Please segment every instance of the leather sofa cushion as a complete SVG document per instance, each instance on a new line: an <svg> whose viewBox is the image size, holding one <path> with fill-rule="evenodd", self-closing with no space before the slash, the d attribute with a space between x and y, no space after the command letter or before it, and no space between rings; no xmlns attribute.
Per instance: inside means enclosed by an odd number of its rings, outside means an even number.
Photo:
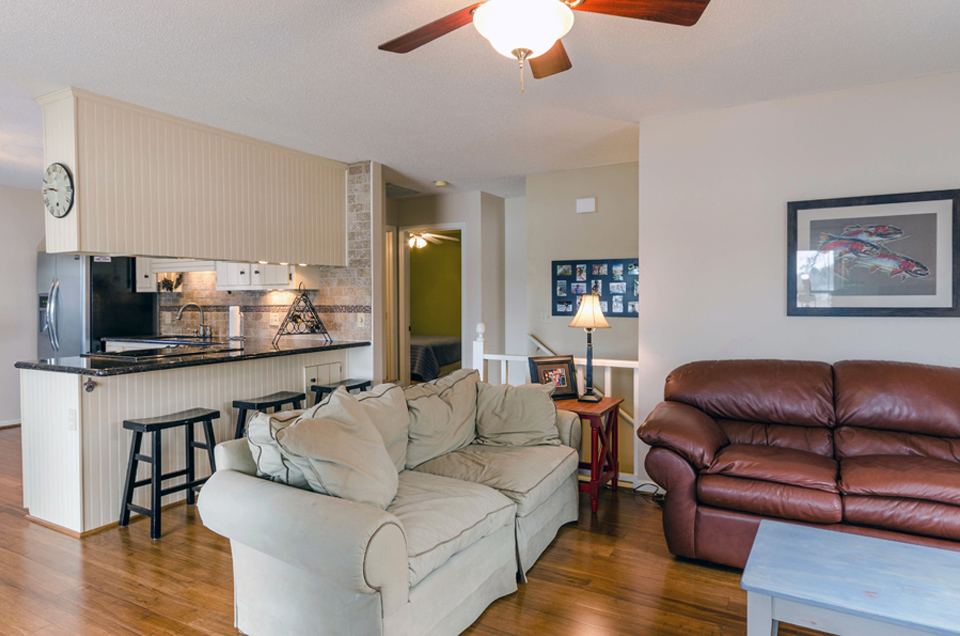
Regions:
<svg viewBox="0 0 960 636"><path fill-rule="evenodd" d="M834 458L833 430L827 428L819 427L792 426L730 420L718 420L717 424L726 435L730 444L747 444L771 446L806 451L827 457Z"/></svg>
<svg viewBox="0 0 960 636"><path fill-rule="evenodd" d="M924 500L960 506L960 464L931 458L910 456L871 455L844 459L840 465L840 489L843 494L902 498Z"/></svg>
<svg viewBox="0 0 960 636"><path fill-rule="evenodd" d="M899 431L936 436L960 438L960 368L940 367L909 363L872 361L843 361L834 364L836 414L839 424L866 428Z"/></svg>
<svg viewBox="0 0 960 636"><path fill-rule="evenodd" d="M511 500L492 489L481 485L413 471L400 473L397 494L387 511L395 515L401 522L407 541L409 569L409 583L412 587L461 551L504 526L513 526L517 508Z"/></svg>
<svg viewBox="0 0 960 636"><path fill-rule="evenodd" d="M866 455L901 455L923 457L960 463L960 439L938 437L893 431L886 431L844 426L835 431L836 458L840 459Z"/></svg>
<svg viewBox="0 0 960 636"><path fill-rule="evenodd" d="M740 444L735 444L722 449L705 472L711 475L722 475L771 482L831 493L837 493L837 461L814 453L786 448Z"/></svg>
<svg viewBox="0 0 960 636"><path fill-rule="evenodd" d="M578 454L573 448L563 446L494 447L474 444L432 460L417 467L417 471L480 484L495 489L518 505L517 516L523 517L535 510L548 498L578 469Z"/></svg>
<svg viewBox="0 0 960 636"><path fill-rule="evenodd" d="M777 483L719 475L700 475L697 486L697 496L700 503L720 508L751 513L762 516L815 523L836 523L842 520L842 506L839 494Z"/></svg>
<svg viewBox="0 0 960 636"><path fill-rule="evenodd" d="M960 541L960 507L935 502L910 499L869 496L843 495L844 519L846 523L886 529L895 531L956 541Z"/></svg>
<svg viewBox="0 0 960 636"><path fill-rule="evenodd" d="M833 373L830 365L822 362L774 360L723 360L694 362L679 367L667 376L664 394L666 400L685 403L700 409L716 419L727 419L800 426L833 427L835 422L833 395Z"/></svg>

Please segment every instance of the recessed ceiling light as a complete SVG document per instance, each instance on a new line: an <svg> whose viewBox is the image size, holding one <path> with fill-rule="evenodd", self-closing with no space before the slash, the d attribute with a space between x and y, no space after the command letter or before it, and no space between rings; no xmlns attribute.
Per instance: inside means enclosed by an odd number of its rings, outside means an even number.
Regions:
<svg viewBox="0 0 960 636"><path fill-rule="evenodd" d="M436 180L434 183L435 187L440 188L444 188L448 186L447 182L443 180Z"/></svg>

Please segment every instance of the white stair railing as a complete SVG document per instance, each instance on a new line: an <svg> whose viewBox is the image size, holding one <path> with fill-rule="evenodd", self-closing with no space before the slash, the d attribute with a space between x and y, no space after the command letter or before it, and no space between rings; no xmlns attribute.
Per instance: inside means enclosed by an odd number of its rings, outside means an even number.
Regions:
<svg viewBox="0 0 960 636"><path fill-rule="evenodd" d="M500 380L507 384L524 384L530 382L528 355L491 354L486 352L486 341L484 337L486 328L484 323L477 323L477 337L473 346L473 367L479 371L482 380L486 381L488 375L487 371L489 362L500 362ZM597 392L605 396L611 391L613 373L613 369L633 369L633 413L629 412L621 407L620 416L630 424L633 430L633 443L634 473L640 468L640 446L636 431L643 419L638 410L640 387L639 360L600 359L594 358L593 363L594 371L602 370L603 385L594 387ZM574 357L577 373L578 388L582 392L585 373L586 359ZM550 356L558 355L533 335L528 334L528 340L540 351ZM516 373L510 375L510 362L520 363L523 370L519 378ZM631 478L625 474L622 478Z"/></svg>

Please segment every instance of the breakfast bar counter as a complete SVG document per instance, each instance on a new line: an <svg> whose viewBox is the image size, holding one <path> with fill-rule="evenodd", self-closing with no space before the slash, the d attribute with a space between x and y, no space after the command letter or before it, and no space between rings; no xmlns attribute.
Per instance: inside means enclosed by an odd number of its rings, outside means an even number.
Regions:
<svg viewBox="0 0 960 636"><path fill-rule="evenodd" d="M269 341L245 340L240 348L202 353L194 347L166 351L156 356L75 357L16 363L20 370L24 504L30 519L77 537L117 524L132 434L123 428L124 420L149 418L195 408L219 410L222 416L213 424L217 443L233 438L237 410L232 407L234 402L285 390L310 394L309 385L334 382L350 377L372 377L372 350L369 342L308 340L297 337L282 339L277 347ZM164 431L163 473L183 469L186 457L183 431ZM210 473L205 453L196 452L197 477ZM140 488L134 503L147 506L148 488ZM164 497L164 506L184 499L184 491ZM128 532L150 525L133 524ZM146 466L137 478L147 477ZM164 485L180 484L182 477Z"/></svg>

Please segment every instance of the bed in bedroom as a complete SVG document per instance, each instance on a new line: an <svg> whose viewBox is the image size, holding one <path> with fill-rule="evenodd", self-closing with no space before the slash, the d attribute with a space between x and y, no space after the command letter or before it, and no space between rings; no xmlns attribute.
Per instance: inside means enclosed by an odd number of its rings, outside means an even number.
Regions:
<svg viewBox="0 0 960 636"><path fill-rule="evenodd" d="M410 337L411 381L426 382L448 374L461 367L461 337L418 335Z"/></svg>

